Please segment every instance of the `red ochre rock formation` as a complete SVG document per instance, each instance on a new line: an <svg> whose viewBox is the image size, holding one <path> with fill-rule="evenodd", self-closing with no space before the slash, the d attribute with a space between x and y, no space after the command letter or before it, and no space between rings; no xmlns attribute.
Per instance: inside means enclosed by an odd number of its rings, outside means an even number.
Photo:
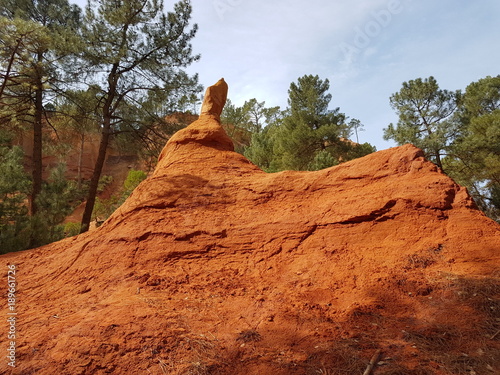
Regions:
<svg viewBox="0 0 500 375"><path fill-rule="evenodd" d="M218 111L207 113L172 137L163 150L156 171L138 186L126 202L97 230L33 250L2 255L5 276L9 263L17 267L16 369L7 366L8 359L0 360L0 374L12 374L361 374L377 348L383 350L376 374L422 374L493 373L500 370L499 317L499 225L481 214L466 191L424 158L422 151L410 145L385 150L322 171L266 173L232 150L234 145L218 123ZM5 354L8 324L4 322L0 345ZM4 300L2 315L8 316Z"/></svg>

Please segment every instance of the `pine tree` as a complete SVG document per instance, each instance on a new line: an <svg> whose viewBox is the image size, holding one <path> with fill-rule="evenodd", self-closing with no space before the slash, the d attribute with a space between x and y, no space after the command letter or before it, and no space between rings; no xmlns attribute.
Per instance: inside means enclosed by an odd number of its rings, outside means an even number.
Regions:
<svg viewBox="0 0 500 375"><path fill-rule="evenodd" d="M330 110L329 106L332 96L328 93L329 87L329 79L321 80L319 76L307 75L299 78L297 82L290 85L288 102L289 108L280 126L273 130L273 159L270 165L270 170L276 171L285 169L300 170L315 170L332 166L344 161L365 155L375 150L370 144L360 145L347 141L352 132L352 128L347 121L348 117L337 108Z"/></svg>
<svg viewBox="0 0 500 375"><path fill-rule="evenodd" d="M11 146L11 135L0 129L0 253L5 253L25 249L28 247L30 235L30 223L28 215L28 210L24 202L27 198L30 191L31 185L29 177L25 172L23 166L23 153L20 147Z"/></svg>
<svg viewBox="0 0 500 375"><path fill-rule="evenodd" d="M420 78L403 83L401 90L391 96L390 101L392 108L396 110L399 117L397 125L390 124L384 131L384 139L394 139L398 145L410 143L424 150L428 158L441 168L443 167L442 158L449 146L457 130L453 121L453 116L459 103L460 97L460 91L453 92L439 88L437 81L432 76L424 80Z"/></svg>
<svg viewBox="0 0 500 375"><path fill-rule="evenodd" d="M74 201L77 196L76 184L72 181L68 181L65 177L65 173L66 169L65 164L61 163L52 169L49 178L43 182L41 191L37 198L37 205L39 210L36 215L32 215L32 242L31 246L41 246L64 238L64 227L62 223L66 217L70 214L76 202Z"/></svg>
<svg viewBox="0 0 500 375"><path fill-rule="evenodd" d="M470 84L466 89L456 116L457 125L459 129L450 149L450 156L443 161L445 171L458 182L468 187L481 209L494 219L500 220L500 101L500 76L492 77L488 76Z"/></svg>
<svg viewBox="0 0 500 375"><path fill-rule="evenodd" d="M427 157L432 160L457 182L467 187L472 194L480 208L488 215L496 220L500 220L500 140L500 76L494 77L488 76L470 84L463 94L459 91L452 92L440 89L436 81L432 76L424 80L418 79L403 83L402 89L391 97L391 104L400 117L396 128L392 123L385 131L385 139L395 139L398 144L411 143L423 149Z"/></svg>
<svg viewBox="0 0 500 375"><path fill-rule="evenodd" d="M111 137L118 132L139 130L143 118L160 108L155 104L169 98L178 100L182 96L200 92L201 88L197 81L197 76L189 77L183 69L198 59L198 55L193 56L190 42L196 34L197 25L189 28L192 9L190 1L182 0L174 5L174 11L164 15L163 10L163 2L159 0L100 0L96 2L89 1L86 11L82 36L88 46L83 54L83 63L88 74L87 83L99 85L101 91L102 105L100 111L102 118L100 147L89 189L86 205L82 220L82 232L88 230L97 192L97 188Z"/></svg>
<svg viewBox="0 0 500 375"><path fill-rule="evenodd" d="M42 127L47 119L45 107L51 96L62 90L60 78L60 69L65 59L77 51L75 32L79 24L80 10L77 5L69 5L68 0L26 0L22 1L12 0L0 0L0 42L2 46L2 55L8 57L3 72L0 93L3 120L14 124L30 124L33 132L32 175L32 189L30 197L30 211L33 216L38 210L36 202L42 188Z"/></svg>

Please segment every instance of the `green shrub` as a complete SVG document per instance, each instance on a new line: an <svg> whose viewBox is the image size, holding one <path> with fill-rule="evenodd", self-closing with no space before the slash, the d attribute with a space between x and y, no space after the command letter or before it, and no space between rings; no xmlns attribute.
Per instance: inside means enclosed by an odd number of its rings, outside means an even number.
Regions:
<svg viewBox="0 0 500 375"><path fill-rule="evenodd" d="M71 237L79 234L80 232L81 224L77 222L69 222L64 225L64 231L65 237Z"/></svg>
<svg viewBox="0 0 500 375"><path fill-rule="evenodd" d="M144 171L131 169L129 172L119 195L114 195L107 199L101 199L97 196L93 212L93 219L99 222L106 220L117 208L123 204L133 191L147 176L147 175Z"/></svg>

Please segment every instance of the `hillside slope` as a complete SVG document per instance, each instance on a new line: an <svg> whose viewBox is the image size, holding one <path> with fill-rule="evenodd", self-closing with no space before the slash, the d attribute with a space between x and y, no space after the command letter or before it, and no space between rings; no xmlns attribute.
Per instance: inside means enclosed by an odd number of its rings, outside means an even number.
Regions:
<svg viewBox="0 0 500 375"><path fill-rule="evenodd" d="M154 174L141 183L125 203L97 230L37 249L1 256L6 272L8 263L17 267L17 307L16 369L1 361L0 373L11 374L362 374L373 354L380 348L382 355L374 374L493 374L500 371L500 226L480 213L467 193L422 156L422 151L410 145L386 150L321 171L265 173L233 150L233 144L219 125L217 111L208 111L191 125L175 134L165 146ZM211 93L215 97L224 96L221 80ZM7 335L0 335L0 348L8 347Z"/></svg>

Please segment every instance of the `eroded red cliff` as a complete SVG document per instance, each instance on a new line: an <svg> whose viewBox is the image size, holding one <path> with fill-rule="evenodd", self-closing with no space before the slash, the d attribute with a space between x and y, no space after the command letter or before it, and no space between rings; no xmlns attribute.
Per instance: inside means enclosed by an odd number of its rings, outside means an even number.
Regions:
<svg viewBox="0 0 500 375"><path fill-rule="evenodd" d="M464 187L460 187L423 157L422 151L410 145L389 149L318 172L282 172L268 175L233 150L232 143L219 124L217 114L208 112L171 138L162 153L156 171L136 189L128 200L97 230L34 250L1 256L4 265L15 264L18 270L18 311L17 368L12 370L0 361L1 373L32 374L361 374L377 348L383 352L375 374L445 374L500 371L499 226L479 212ZM0 347L7 347L6 335L0 335Z"/></svg>

